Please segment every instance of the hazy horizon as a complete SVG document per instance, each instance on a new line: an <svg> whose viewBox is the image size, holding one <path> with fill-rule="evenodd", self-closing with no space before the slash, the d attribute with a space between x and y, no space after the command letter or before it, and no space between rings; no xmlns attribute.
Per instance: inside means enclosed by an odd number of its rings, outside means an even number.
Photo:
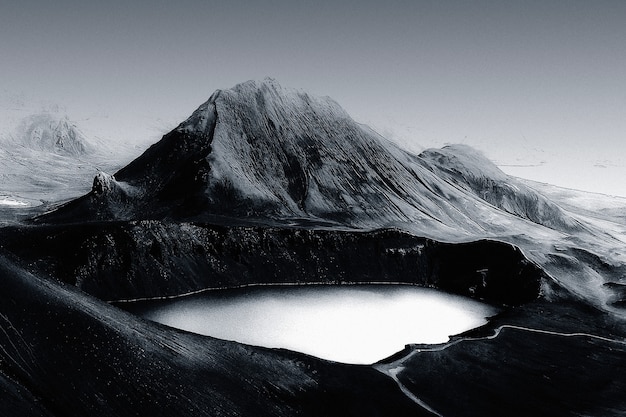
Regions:
<svg viewBox="0 0 626 417"><path fill-rule="evenodd" d="M16 100L57 103L71 116L86 119L100 116L107 124L123 126L122 139L166 130L184 119L216 89L227 88L250 79L275 78L284 85L335 98L356 120L370 125L382 134L413 151L449 143L464 143L477 147L509 173L562 186L626 196L626 157L626 1L509 1L441 2L437 1L347 2L218 2L191 0L174 3L156 1L89 3L67 0L54 3L29 0L0 5L0 92L6 101Z"/></svg>

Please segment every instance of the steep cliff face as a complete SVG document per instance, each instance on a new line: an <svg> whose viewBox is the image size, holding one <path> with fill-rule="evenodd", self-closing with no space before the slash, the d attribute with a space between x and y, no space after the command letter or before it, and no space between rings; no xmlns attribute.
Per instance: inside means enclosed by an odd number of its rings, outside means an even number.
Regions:
<svg viewBox="0 0 626 417"><path fill-rule="evenodd" d="M54 226L17 230L5 234L3 246L17 255L29 265L55 278L75 285L87 293L108 301L148 298L171 297L211 288L226 288L259 284L299 283L345 284L378 282L405 283L434 288L474 298L498 305L519 305L535 300L541 295L542 287L549 284L547 275L512 245L491 241L479 241L461 244L446 244L395 230L382 230L369 232L259 227L230 227L202 224L141 221L105 224Z"/></svg>

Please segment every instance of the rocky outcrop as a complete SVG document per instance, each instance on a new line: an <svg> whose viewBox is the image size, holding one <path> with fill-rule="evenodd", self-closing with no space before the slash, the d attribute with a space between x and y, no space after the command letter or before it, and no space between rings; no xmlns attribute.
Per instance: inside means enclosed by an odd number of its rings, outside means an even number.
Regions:
<svg viewBox="0 0 626 417"><path fill-rule="evenodd" d="M475 185L474 177L463 177L471 184L464 188L450 183L448 176L431 166L435 161L403 151L368 128L353 121L335 101L284 88L270 78L261 82L249 81L228 90L218 90L185 121L114 176L117 181L134 189L137 195L122 202L112 196L100 195L95 189L77 204L67 206L39 218L40 222L139 220L213 221L216 216L286 225L304 222L314 225L330 225L366 229L396 226L427 236L479 236L497 235L508 229L512 221L526 228L546 224L549 216L556 226L576 227L563 213L553 210L539 216L533 214L533 210L542 212L553 206L532 196L507 208L516 195L511 189L497 211ZM485 174L486 181L493 181L503 190L505 180Z"/></svg>

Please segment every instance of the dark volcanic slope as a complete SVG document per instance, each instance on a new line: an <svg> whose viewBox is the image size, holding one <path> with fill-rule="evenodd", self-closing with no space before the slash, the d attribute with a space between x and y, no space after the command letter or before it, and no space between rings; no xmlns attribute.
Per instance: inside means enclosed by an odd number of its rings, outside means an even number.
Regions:
<svg viewBox="0 0 626 417"><path fill-rule="evenodd" d="M498 328L493 331L498 336L495 341L489 338L463 339L442 349L422 349L405 358L398 364L387 365L382 368L402 367L397 378L412 392L419 393L419 397L427 404L431 404L436 411L446 416L565 416L578 415L601 416L622 416L626 407L626 397L622 394L626 388L624 375L626 359L626 342L619 337L615 340L568 333L535 332L531 329L508 327Z"/></svg>
<svg viewBox="0 0 626 417"><path fill-rule="evenodd" d="M0 274L3 289L0 295L0 415L5 416L201 416L389 416L411 416L430 415L403 395L392 380L370 367L340 365L293 353L272 351L185 333L144 321L73 289L42 280L19 269L0 255Z"/></svg>

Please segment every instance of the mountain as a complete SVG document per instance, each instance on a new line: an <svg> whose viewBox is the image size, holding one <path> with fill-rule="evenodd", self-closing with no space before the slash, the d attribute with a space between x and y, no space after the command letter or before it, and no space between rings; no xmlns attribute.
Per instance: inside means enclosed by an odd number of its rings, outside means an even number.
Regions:
<svg viewBox="0 0 626 417"><path fill-rule="evenodd" d="M14 137L14 141L23 146L38 150L50 152L62 155L81 156L94 151L93 146L80 130L65 116L60 117L51 113L41 113L26 117L20 124Z"/></svg>
<svg viewBox="0 0 626 417"><path fill-rule="evenodd" d="M306 221L313 224L330 224L361 228L386 227L397 224L431 233L441 230L444 235L488 234L499 226L519 219L515 210L510 210L515 217L491 209L469 183L465 190L433 170L432 161L404 151L366 127L355 123L333 99L315 97L299 91L283 88L272 79L247 82L228 90L217 91L185 121L133 162L112 176L100 175L95 179L92 192L80 202L43 218L57 221L63 216L88 220L117 220L174 218L181 220L199 220L222 216L283 223ZM541 216L525 216L525 220L539 224L552 222L556 228L575 229L582 226L562 211L547 203L553 210ZM529 188L507 191L522 196L529 201L545 201ZM492 212L498 218L484 223L485 214L476 212ZM498 171L497 181L504 184L506 177ZM461 173L459 179L472 178Z"/></svg>
<svg viewBox="0 0 626 417"><path fill-rule="evenodd" d="M264 415L424 415L537 416L572 415L617 416L626 413L624 366L626 351L626 233L615 208L606 214L578 206L558 194L508 176L471 147L455 145L414 154L405 151L349 117L334 100L286 88L271 79L247 82L215 93L188 118L125 167L113 174L100 172L93 181L91 191L26 223L0 228L0 274L5 290L0 295L0 393L11 401L0 404L0 412L15 414L30 410L31 415L155 414ZM147 322L123 312L109 303L138 299L182 296L191 292L248 285L329 283L350 285L375 281L431 287L498 305L503 311L483 326L440 345L408 345L402 351L371 366L351 367L285 351L256 348L189 334Z"/></svg>
<svg viewBox="0 0 626 417"><path fill-rule="evenodd" d="M421 153L420 157L429 164L430 169L441 177L461 188L474 194L486 202L506 212L530 221L556 230L575 231L583 229L583 224L569 215L555 203L548 198L516 179L503 173L496 165L474 149L466 145L449 145L439 149L428 149Z"/></svg>

